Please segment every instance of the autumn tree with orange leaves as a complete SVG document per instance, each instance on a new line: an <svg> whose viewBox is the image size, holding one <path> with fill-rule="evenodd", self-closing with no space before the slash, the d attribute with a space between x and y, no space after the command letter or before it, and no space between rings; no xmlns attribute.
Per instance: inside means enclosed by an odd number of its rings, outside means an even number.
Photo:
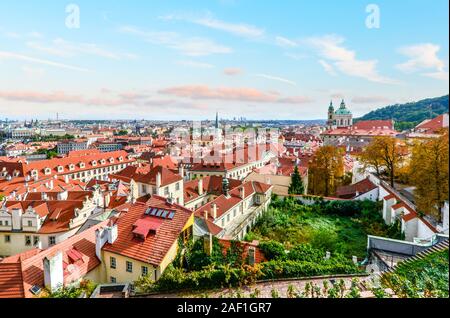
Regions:
<svg viewBox="0 0 450 318"><path fill-rule="evenodd" d="M399 140L393 137L381 136L376 136L364 150L362 155L358 157L364 168L373 167L379 175L383 172L387 174L391 186L394 187L394 182L397 171L403 163L408 152L407 147L402 144Z"/></svg>
<svg viewBox="0 0 450 318"><path fill-rule="evenodd" d="M344 151L340 148L332 146L324 146L318 150L309 166L309 193L316 195L327 196L334 194L337 187L340 183L344 175L344 163L343 159L344 155Z"/></svg>
<svg viewBox="0 0 450 318"><path fill-rule="evenodd" d="M416 205L418 210L426 214L430 214L440 219L441 209L446 201L448 201L449 195L449 136L448 131L440 137L428 139L422 142L416 143L413 148L410 165L410 174L409 178L412 184L415 188L414 192Z"/></svg>

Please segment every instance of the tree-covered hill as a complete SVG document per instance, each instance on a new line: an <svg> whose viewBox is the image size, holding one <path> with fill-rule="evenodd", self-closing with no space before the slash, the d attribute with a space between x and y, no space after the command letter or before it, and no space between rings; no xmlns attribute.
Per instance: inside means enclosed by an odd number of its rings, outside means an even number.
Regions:
<svg viewBox="0 0 450 318"><path fill-rule="evenodd" d="M404 104L397 104L378 109L371 112L354 121L365 120L379 120L394 119L395 123L395 128L398 130L403 130L412 128L424 120L427 119L433 118L449 111L449 95L440 97L431 98Z"/></svg>

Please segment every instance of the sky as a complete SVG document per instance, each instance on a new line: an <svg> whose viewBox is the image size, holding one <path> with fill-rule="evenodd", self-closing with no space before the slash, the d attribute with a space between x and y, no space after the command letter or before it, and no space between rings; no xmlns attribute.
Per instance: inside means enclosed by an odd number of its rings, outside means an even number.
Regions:
<svg viewBox="0 0 450 318"><path fill-rule="evenodd" d="M206 0L97 1L23 0L0 2L0 119L43 119L59 117L65 119L106 119L191 120L213 119L218 111L221 118L274 119L324 119L331 100L337 107L343 98L356 118L382 106L440 96L448 94L449 68L448 0L372 0L324 1L286 0L281 1L239 0Z"/></svg>

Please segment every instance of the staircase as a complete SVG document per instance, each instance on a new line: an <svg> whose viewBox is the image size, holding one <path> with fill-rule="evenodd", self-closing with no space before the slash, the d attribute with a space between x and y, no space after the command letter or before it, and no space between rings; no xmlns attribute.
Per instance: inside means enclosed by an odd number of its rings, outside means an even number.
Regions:
<svg viewBox="0 0 450 318"><path fill-rule="evenodd" d="M396 269L399 266L413 262L417 260L423 259L427 256L433 253L442 251L449 248L449 241L448 239L446 240L441 242L429 248L424 251L420 252L414 256L407 259L390 268L381 275L382 276L389 273L393 273Z"/></svg>

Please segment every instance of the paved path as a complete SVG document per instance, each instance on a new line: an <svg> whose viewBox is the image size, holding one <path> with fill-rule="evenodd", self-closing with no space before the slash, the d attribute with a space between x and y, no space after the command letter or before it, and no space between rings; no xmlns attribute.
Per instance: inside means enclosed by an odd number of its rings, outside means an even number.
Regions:
<svg viewBox="0 0 450 318"><path fill-rule="evenodd" d="M306 284L310 282L322 288L324 281L328 281L328 287L332 286L331 280L339 281L341 278L338 277L334 278L331 277L327 278L302 279L294 280L261 282L251 286L247 286L240 288L232 288L234 289L227 288L219 290L182 293L176 293L152 295L144 296L150 298L211 298L219 298L223 297L228 298L238 298L237 292L241 298L248 298L252 293L254 294L256 289L259 290L259 294L257 298L272 298L272 291L276 290L280 298L287 298L289 285L292 285L297 293L303 292ZM362 287L361 296L363 298L369 298L374 296L370 291L366 291ZM351 285L353 277L346 276L348 277L342 277L348 290ZM361 282L369 280L369 276L355 277Z"/></svg>

